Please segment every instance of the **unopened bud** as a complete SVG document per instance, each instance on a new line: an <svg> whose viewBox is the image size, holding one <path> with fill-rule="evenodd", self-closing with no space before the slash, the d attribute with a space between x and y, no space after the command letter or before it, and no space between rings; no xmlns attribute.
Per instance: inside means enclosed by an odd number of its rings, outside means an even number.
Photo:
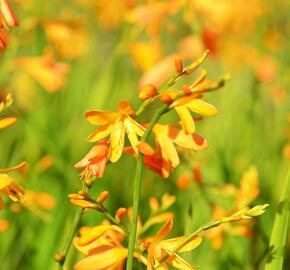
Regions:
<svg viewBox="0 0 290 270"><path fill-rule="evenodd" d="M191 91L188 85L183 85L182 87L182 91L183 91L185 95L190 95L191 93Z"/></svg>
<svg viewBox="0 0 290 270"><path fill-rule="evenodd" d="M177 72L180 73L183 71L183 64L181 59L178 55L175 59L175 67Z"/></svg>
<svg viewBox="0 0 290 270"><path fill-rule="evenodd" d="M161 100L163 103L170 104L174 101L173 100L170 95L166 94L165 94L161 96Z"/></svg>
<svg viewBox="0 0 290 270"><path fill-rule="evenodd" d="M63 264L65 260L65 256L59 252L56 252L54 256L55 260L56 261L60 263L61 264Z"/></svg>
<svg viewBox="0 0 290 270"><path fill-rule="evenodd" d="M157 89L154 85L150 84L146 85L142 88L142 89L139 94L139 98L143 100L145 100L152 97L156 95L157 91Z"/></svg>
<svg viewBox="0 0 290 270"><path fill-rule="evenodd" d="M90 178L86 178L83 180L84 184L88 187L91 187L93 183L93 180Z"/></svg>
<svg viewBox="0 0 290 270"><path fill-rule="evenodd" d="M109 192L107 191L103 191L103 193L102 191L98 197L97 202L102 204L109 196Z"/></svg>
<svg viewBox="0 0 290 270"><path fill-rule="evenodd" d="M82 200L86 198L82 195L78 194L70 194L67 196L71 199L76 200Z"/></svg>
<svg viewBox="0 0 290 270"><path fill-rule="evenodd" d="M124 218L127 214L127 209L125 208L119 208L116 212L116 218L120 219Z"/></svg>

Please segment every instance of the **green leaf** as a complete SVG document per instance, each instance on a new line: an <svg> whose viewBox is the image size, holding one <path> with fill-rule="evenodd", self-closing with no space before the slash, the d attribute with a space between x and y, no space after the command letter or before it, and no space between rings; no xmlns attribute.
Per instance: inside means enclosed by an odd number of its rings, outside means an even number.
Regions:
<svg viewBox="0 0 290 270"><path fill-rule="evenodd" d="M283 266L283 262L285 254L285 249L287 238L287 233L289 221L290 207L290 168L288 173L281 196L278 206L277 212L274 223L271 236L269 250L270 251L265 268L265 270L282 270Z"/></svg>

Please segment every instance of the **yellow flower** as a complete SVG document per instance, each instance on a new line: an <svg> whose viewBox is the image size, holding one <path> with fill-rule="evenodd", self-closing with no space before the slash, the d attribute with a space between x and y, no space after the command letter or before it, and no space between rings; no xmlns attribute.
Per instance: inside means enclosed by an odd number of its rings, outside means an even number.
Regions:
<svg viewBox="0 0 290 270"><path fill-rule="evenodd" d="M166 161L170 162L172 167L175 169L180 162L177 151L174 145L175 144L185 149L190 150L198 151L203 149L207 147L207 141L203 138L195 134L189 135L191 134L187 134L182 130L180 130L169 125L156 124L153 129L153 131L157 145L160 147L162 156Z"/></svg>
<svg viewBox="0 0 290 270"><path fill-rule="evenodd" d="M97 130L92 133L88 138L88 141L95 142L105 138L110 135L110 140L109 159L113 162L118 161L121 156L124 146L125 134L127 134L129 140L133 148L136 153L138 152L137 146L139 142L138 136L143 136L145 129L138 123L133 119L134 113L132 110L131 105L126 101L122 101L119 105L118 112L91 111L86 112L85 115L86 119L93 124L100 126Z"/></svg>
<svg viewBox="0 0 290 270"><path fill-rule="evenodd" d="M54 92L59 90L65 83L65 76L69 71L69 65L64 63L60 63L55 61L52 55L46 54L47 55L28 57L21 57L15 60L15 64L22 68L48 92Z"/></svg>
<svg viewBox="0 0 290 270"><path fill-rule="evenodd" d="M13 98L12 98L11 94L5 94L0 93L0 113L10 106L13 102ZM16 118L14 117L9 117L1 118L0 116L0 129L3 129L8 127L16 123Z"/></svg>
<svg viewBox="0 0 290 270"><path fill-rule="evenodd" d="M177 254L183 252L190 251L195 248L201 243L202 239L198 236L194 237L191 241L180 247L177 253L172 253L173 249L181 244L186 238L186 236L183 236L164 240L165 238L171 230L173 225L172 219L169 219L165 224L158 232L154 238L151 241L148 248L147 270L154 270L152 269L164 270L168 269L167 263L174 267L179 269L186 270L191 270L196 269L188 263ZM170 255L162 264L157 267L159 268L154 268L155 265L160 263L158 262L166 255Z"/></svg>
<svg viewBox="0 0 290 270"><path fill-rule="evenodd" d="M74 244L77 249L81 252L87 256L73 267L77 270L116 270L123 269L123 265L127 256L128 250L122 246L121 242L124 238L124 232L118 227L114 225L104 224L92 228L84 227L80 229L80 237L74 239Z"/></svg>
<svg viewBox="0 0 290 270"><path fill-rule="evenodd" d="M206 116L211 116L217 114L217 110L216 107L211 104L204 101L195 94L190 94L192 95L186 96L176 100L172 105L171 103L171 107L175 107L174 108L178 115L181 121L180 123L184 131L188 134L193 134L195 131L195 125L194 120L190 112L191 111L198 114Z"/></svg>
<svg viewBox="0 0 290 270"><path fill-rule="evenodd" d="M13 178L12 178L6 174L0 174L0 192L1 192L7 195L12 201L16 201L21 200L23 199L24 191L21 186L14 182Z"/></svg>

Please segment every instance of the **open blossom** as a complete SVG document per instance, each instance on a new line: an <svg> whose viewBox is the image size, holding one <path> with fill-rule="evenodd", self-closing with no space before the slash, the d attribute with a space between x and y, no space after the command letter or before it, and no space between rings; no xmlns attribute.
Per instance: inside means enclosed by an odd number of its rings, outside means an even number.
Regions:
<svg viewBox="0 0 290 270"><path fill-rule="evenodd" d="M57 91L64 86L65 82L65 76L69 71L69 65L62 63L56 62L50 54L40 56L22 57L16 58L15 62L18 66L22 68L35 80L46 90L49 92L53 92Z"/></svg>
<svg viewBox="0 0 290 270"><path fill-rule="evenodd" d="M106 167L108 156L108 141L106 140L107 141L102 141L96 144L87 154L83 159L76 164L75 163L75 168L84 170L81 173L81 177L90 178L88 177L95 176L101 178L103 175Z"/></svg>
<svg viewBox="0 0 290 270"><path fill-rule="evenodd" d="M180 162L177 151L175 147L175 144L179 146L184 149L190 150L197 151L201 150L207 147L207 141L203 138L196 134L187 134L182 130L176 128L169 125L156 124L153 129L155 140L159 148L163 159L171 163L172 168L176 168Z"/></svg>
<svg viewBox="0 0 290 270"><path fill-rule="evenodd" d="M193 94L179 99L175 101L172 105L177 113L179 117L181 120L181 125L184 131L189 134L193 134L195 131L195 125L194 120L190 112L190 111L201 115L207 116L211 116L217 114L217 109L212 105L204 101L200 98L196 98L196 94Z"/></svg>
<svg viewBox="0 0 290 270"><path fill-rule="evenodd" d="M21 186L18 185L11 177L6 174L0 174L0 192L5 194L13 201L17 201L23 199L24 191Z"/></svg>
<svg viewBox="0 0 290 270"><path fill-rule="evenodd" d="M77 263L74 267L77 270L116 270L123 269L123 266L128 253L127 249L122 246L122 242L124 238L124 232L118 227L114 225L104 224L92 228L88 227L84 227L80 229L80 237L74 239L74 243L75 247L81 252L87 256Z"/></svg>
<svg viewBox="0 0 290 270"><path fill-rule="evenodd" d="M86 112L85 115L86 119L93 124L101 127L96 130L88 137L88 141L95 142L105 138L110 135L110 139L109 158L112 162L118 161L122 154L125 138L126 133L130 142L135 152L138 152L137 146L139 142L138 136L143 136L145 128L138 123L132 118L134 114L132 110L131 105L126 101L122 101L119 105L118 112L91 111Z"/></svg>
<svg viewBox="0 0 290 270"><path fill-rule="evenodd" d="M202 241L201 237L197 236L190 241L184 245L175 253L171 252L174 248L182 243L186 238L186 236L183 236L169 239L165 239L171 230L173 225L173 219L168 219L164 225L157 233L154 237L146 241L145 242L148 247L147 270L151 270L155 269L154 265L158 264L161 259L166 255L170 255L157 269L163 270L168 269L168 264L176 268L184 270L191 270L196 269L188 263L176 253L180 253L190 251L196 248Z"/></svg>

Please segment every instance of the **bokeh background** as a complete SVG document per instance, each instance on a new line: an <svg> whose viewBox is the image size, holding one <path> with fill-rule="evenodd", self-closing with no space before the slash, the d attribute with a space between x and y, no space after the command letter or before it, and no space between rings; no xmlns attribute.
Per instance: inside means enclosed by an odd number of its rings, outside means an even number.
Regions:
<svg viewBox="0 0 290 270"><path fill-rule="evenodd" d="M183 164L178 167L167 181L146 170L142 189L141 216L145 219L149 210L148 199L152 196L159 197L166 192L177 196L177 200L171 211L176 215L173 235L193 232L199 225L212 219L212 204L219 204L225 209L230 209L232 201L224 194L224 185L232 184L238 187L243 173L253 165L258 173L260 194L253 203L270 203L267 212L256 221L252 227L254 234L249 238L229 234L225 235L222 247L218 249L212 248L210 240L205 239L202 245L187 256L188 260L203 269L262 269L279 197L282 189L290 157L289 64L290 60L289 29L289 1L266 1L160 0L73 0L15 0L10 2L20 23L19 27L10 31L8 47L0 56L0 91L12 93L15 101L9 113L17 117L17 124L0 132L0 168L11 166L25 160L29 165L29 171L24 175L15 174L17 181L27 189L39 192L36 202L23 207L7 202L5 209L0 212L0 218L8 221L9 225L0 235L0 269L7 270L55 269L54 254L62 246L70 227L76 208L70 204L67 195L80 189L81 184L74 164L82 158L92 145L86 141L87 135L95 129L84 119L83 112L89 109L115 110L120 100L129 100L136 109L140 103L138 92L145 83L153 83L158 86L174 73L174 59L178 54L185 63L192 63L206 48L211 51L203 67L207 70L209 78L216 78L229 73L231 78L222 90L207 95L206 99L218 108L220 114L197 123L197 132L207 138L209 145L207 150L184 158ZM131 156L125 154L118 163L108 167L103 179L97 181L92 191L96 195L103 190L110 190L110 198L106 204L113 213L118 207L130 207L132 199L132 189L135 161ZM199 170L204 186L199 186L193 175L185 189L177 185L184 172L192 175L192 165ZM88 213L81 223L88 225L99 224L103 218L99 213ZM79 254L72 248L66 269L71 269ZM155 111L153 106L144 117L144 122ZM289 242L285 269L289 269ZM190 83L194 76L184 80ZM174 113L167 118L175 119Z"/></svg>

